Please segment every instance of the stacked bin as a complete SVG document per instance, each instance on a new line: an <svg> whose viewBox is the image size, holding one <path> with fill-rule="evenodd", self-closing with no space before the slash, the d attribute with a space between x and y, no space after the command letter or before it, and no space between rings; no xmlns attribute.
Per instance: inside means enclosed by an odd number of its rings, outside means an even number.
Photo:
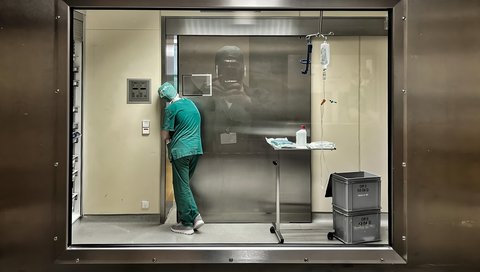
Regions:
<svg viewBox="0 0 480 272"><path fill-rule="evenodd" d="M347 244L355 244L367 242L380 241L380 177L367 172L347 172L345 173L332 173L333 206L333 224L334 232L328 233L328 239L333 239L334 237Z"/></svg>

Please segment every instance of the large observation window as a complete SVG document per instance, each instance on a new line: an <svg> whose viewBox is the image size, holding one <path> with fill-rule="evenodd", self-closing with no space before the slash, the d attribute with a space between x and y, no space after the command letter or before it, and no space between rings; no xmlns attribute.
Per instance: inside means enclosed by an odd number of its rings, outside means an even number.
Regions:
<svg viewBox="0 0 480 272"><path fill-rule="evenodd" d="M356 250L383 252L392 246L392 180L390 136L389 11L245 11L107 10L72 10L72 50L71 63L73 83L71 87L71 176L69 184L70 223L68 229L68 247L75 248L134 247L200 250L255 247L260 250L290 247L316 250L345 249L354 257ZM178 221L172 182L172 167L160 135L165 105L158 97L157 88L165 81L172 82L181 96L194 102L202 115L202 143L204 151L191 180L191 187L200 212L206 224L191 236L170 232L170 226ZM308 143L314 143L309 150L276 150L266 142L266 138L284 138L295 143L295 134L302 124L306 127ZM388 256L390 262L402 262L396 254ZM335 147L324 150L317 147L326 143Z"/></svg>

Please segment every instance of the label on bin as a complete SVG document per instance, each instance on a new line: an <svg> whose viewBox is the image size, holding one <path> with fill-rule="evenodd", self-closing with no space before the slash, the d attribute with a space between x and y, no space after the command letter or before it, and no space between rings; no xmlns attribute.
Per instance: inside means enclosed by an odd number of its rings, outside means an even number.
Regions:
<svg viewBox="0 0 480 272"><path fill-rule="evenodd" d="M356 191L357 191L357 196L360 197L367 197L369 194L369 189L367 184L360 184Z"/></svg>
<svg viewBox="0 0 480 272"><path fill-rule="evenodd" d="M371 220L368 216L363 216L359 219L361 220L354 226L354 229L367 229L373 227L375 227Z"/></svg>

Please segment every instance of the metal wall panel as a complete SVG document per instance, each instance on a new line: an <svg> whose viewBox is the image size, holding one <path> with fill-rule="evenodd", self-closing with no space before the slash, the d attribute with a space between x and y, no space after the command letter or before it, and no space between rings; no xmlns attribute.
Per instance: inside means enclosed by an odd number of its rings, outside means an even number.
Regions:
<svg viewBox="0 0 480 272"><path fill-rule="evenodd" d="M220 35L267 36L281 36L294 35L299 36L318 32L319 18L300 17L296 18L247 18L243 19L239 18L168 18L166 21L166 35Z"/></svg>
<svg viewBox="0 0 480 272"><path fill-rule="evenodd" d="M52 128L54 135L55 146L53 151L54 155L55 179L54 187L52 189L54 193L54 207L52 216L54 224L52 228L53 232L51 238L54 243L53 246L57 257L65 252L65 245L69 243L68 229L71 224L71 219L72 215L70 207L72 191L71 186L69 186L69 178L71 174L71 158L70 133L71 129L70 110L72 109L70 97L70 92L73 85L71 81L71 74L72 68L70 65L72 54L69 34L71 30L70 19L70 8L62 1L56 1L55 16L55 37L54 41L55 47L55 52L54 56L55 64L55 113L55 126Z"/></svg>
<svg viewBox="0 0 480 272"><path fill-rule="evenodd" d="M0 126L0 197L0 271L34 271L39 264L44 264L52 260L52 229L53 187L56 172L54 167L56 138L54 130L57 110L55 88L55 53L54 32L55 22L53 1L12 1L0 1Z"/></svg>
<svg viewBox="0 0 480 272"><path fill-rule="evenodd" d="M365 18L347 17L324 17L322 21L322 33L326 33L333 32L337 36L388 36L388 18L384 17L369 17Z"/></svg>
<svg viewBox="0 0 480 272"><path fill-rule="evenodd" d="M406 39L405 35L406 25L405 21L406 15L406 1L402 1L393 8L391 19L392 25L392 33L390 41L392 52L390 56L390 85L392 89L389 101L390 108L389 113L391 117L389 146L391 154L391 170L390 177L394 182L389 185L390 211L389 215L392 220L390 231L390 235L393 246L404 259L407 259L406 244L406 174L405 176L406 169L404 166L406 150L405 135L406 131L405 124L406 108L405 65L406 52L405 43Z"/></svg>
<svg viewBox="0 0 480 272"><path fill-rule="evenodd" d="M480 264L476 254L479 238L479 166L478 154L480 150L479 135L479 62L479 2L475 0L450 1L444 0L408 0L408 6L406 47L408 52L406 59L408 102L408 212L407 216L409 264L404 266L380 265L269 265L265 264L255 265L112 265L112 250L69 251L67 255L73 264L89 258L94 259L108 251L101 262L109 265L55 265L51 249L55 244L59 250L65 247L65 240L54 241L54 226L66 224L64 205L67 195L57 203L52 199L56 191L66 189L54 186L56 175L53 165L59 155L66 154L61 146L66 142L66 135L56 136L56 129L65 129L67 121L62 119L60 128L55 123L56 112L62 114L66 107L55 104L56 77L63 74L55 71L55 0L8 0L0 2L0 87L2 95L0 102L1 145L0 152L0 234L0 271L197 271L263 271L267 270L288 271L479 271ZM296 259L308 264L310 255L301 249L294 256L273 254L261 250L252 252L254 258L284 257L286 261ZM149 251L134 250L124 255L115 255L120 258L135 254L141 262L154 262L156 255ZM211 257L234 262L231 252L220 253L212 250L196 258ZM344 9L348 4L361 2L367 7L377 2L392 8L391 1L342 1ZM189 1L164 1L174 7L188 6ZM96 1L98 5L124 4L128 1ZM180 261L178 251L168 248L174 261ZM293 1L283 1L279 8L293 7ZM66 166L59 173L60 181L68 175ZM251 8L255 8L257 1L244 1ZM324 1L308 1L319 6ZM60 48L60 54L65 56L66 48ZM326 254L324 258L335 259L334 255ZM64 155L60 162L66 163L68 156ZM159 1L140 1L154 4L158 5ZM70 1L78 4L90 1ZM219 1L204 1L206 5ZM54 204L61 209L52 210ZM381 255L377 250L368 251Z"/></svg>
<svg viewBox="0 0 480 272"><path fill-rule="evenodd" d="M407 108L407 168L408 190L407 197L408 219L408 254L412 263L431 263L439 265L458 265L466 263L480 263L476 253L480 240L480 182L479 178L480 164L480 76L480 2L476 0L451 1L445 0L418 0L408 2L406 19L407 27L407 50L408 54L406 75L408 103Z"/></svg>
<svg viewBox="0 0 480 272"><path fill-rule="evenodd" d="M188 18L180 17L168 18L165 32L167 36L170 35L224 35L261 36L303 36L319 32L320 17L299 17L294 18L270 18L266 17L252 18ZM322 33L334 32L336 36L388 36L387 17L322 17Z"/></svg>
<svg viewBox="0 0 480 272"><path fill-rule="evenodd" d="M189 0L165 0L161 1L155 0L104 0L100 1L94 0L64 0L69 6L77 8L106 8L110 7L127 8L149 8L172 9L223 9L246 10L259 10L264 9L283 10L324 9L382 9L391 8L401 0L336 0L322 1L300 0L265 0L261 1L255 0L245 0L241 1L229 0L205 0L201 1Z"/></svg>

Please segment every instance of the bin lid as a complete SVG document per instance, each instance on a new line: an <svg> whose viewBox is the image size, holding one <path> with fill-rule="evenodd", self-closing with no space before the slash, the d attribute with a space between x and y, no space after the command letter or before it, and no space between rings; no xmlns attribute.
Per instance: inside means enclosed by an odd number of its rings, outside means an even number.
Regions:
<svg viewBox="0 0 480 272"><path fill-rule="evenodd" d="M367 172L363 171L360 171L356 172L351 172L333 173L332 176L334 180L346 183L370 182L379 182L380 180L380 176Z"/></svg>

